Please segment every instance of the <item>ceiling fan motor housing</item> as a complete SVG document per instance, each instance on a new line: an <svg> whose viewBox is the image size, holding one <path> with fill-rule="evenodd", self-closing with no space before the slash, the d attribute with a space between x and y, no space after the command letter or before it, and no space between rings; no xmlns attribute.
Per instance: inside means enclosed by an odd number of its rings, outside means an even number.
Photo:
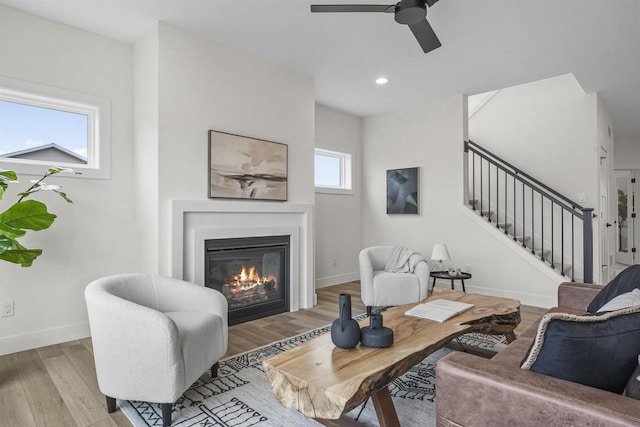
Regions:
<svg viewBox="0 0 640 427"><path fill-rule="evenodd" d="M395 21L401 24L410 25L415 24L425 19L427 13L426 8L425 0L402 0L396 5L395 14Z"/></svg>

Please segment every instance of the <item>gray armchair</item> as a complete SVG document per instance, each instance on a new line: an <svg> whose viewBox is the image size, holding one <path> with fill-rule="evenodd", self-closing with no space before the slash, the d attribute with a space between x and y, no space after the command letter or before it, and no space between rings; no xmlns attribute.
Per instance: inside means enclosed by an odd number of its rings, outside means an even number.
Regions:
<svg viewBox="0 0 640 427"><path fill-rule="evenodd" d="M226 353L228 336L228 312L226 299L220 292L180 280L166 277L140 274L121 274L96 280L87 286L85 292L99 389L106 397L108 412L116 411L116 398L157 403L161 404L164 427L171 424L172 404L209 368L216 377L218 361Z"/></svg>
<svg viewBox="0 0 640 427"><path fill-rule="evenodd" d="M417 252L409 250L405 251L405 255L409 255L403 268L391 270L404 270L406 272L386 271L385 267L394 254L394 246L373 246L362 250L359 255L361 290L361 297L369 315L373 306L394 306L417 302L427 297L428 292L430 268L423 256Z"/></svg>

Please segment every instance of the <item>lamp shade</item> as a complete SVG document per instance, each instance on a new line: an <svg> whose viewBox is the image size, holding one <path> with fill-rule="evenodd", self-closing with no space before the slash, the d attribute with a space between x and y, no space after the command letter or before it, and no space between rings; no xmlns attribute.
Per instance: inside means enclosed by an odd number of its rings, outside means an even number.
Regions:
<svg viewBox="0 0 640 427"><path fill-rule="evenodd" d="M449 260L450 256L447 248L445 244L435 244L434 247L431 257L432 260L436 260L440 261L445 260Z"/></svg>

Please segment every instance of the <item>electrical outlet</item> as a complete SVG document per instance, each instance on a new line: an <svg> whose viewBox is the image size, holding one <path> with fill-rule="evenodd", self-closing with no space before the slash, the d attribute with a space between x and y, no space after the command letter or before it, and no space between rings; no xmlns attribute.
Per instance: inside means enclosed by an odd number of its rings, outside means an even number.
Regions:
<svg viewBox="0 0 640 427"><path fill-rule="evenodd" d="M334 258L332 258L332 267L337 267L337 260L334 256Z"/></svg>
<svg viewBox="0 0 640 427"><path fill-rule="evenodd" d="M14 301L12 300L4 300L0 305L0 317L7 317L14 316Z"/></svg>

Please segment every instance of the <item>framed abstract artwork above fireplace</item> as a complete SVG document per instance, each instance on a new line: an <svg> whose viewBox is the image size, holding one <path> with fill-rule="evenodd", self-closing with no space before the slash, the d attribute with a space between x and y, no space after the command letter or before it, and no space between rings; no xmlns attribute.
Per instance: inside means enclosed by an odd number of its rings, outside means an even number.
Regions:
<svg viewBox="0 0 640 427"><path fill-rule="evenodd" d="M287 195L288 146L284 144L211 130L209 134L209 198L244 199L286 201Z"/></svg>

